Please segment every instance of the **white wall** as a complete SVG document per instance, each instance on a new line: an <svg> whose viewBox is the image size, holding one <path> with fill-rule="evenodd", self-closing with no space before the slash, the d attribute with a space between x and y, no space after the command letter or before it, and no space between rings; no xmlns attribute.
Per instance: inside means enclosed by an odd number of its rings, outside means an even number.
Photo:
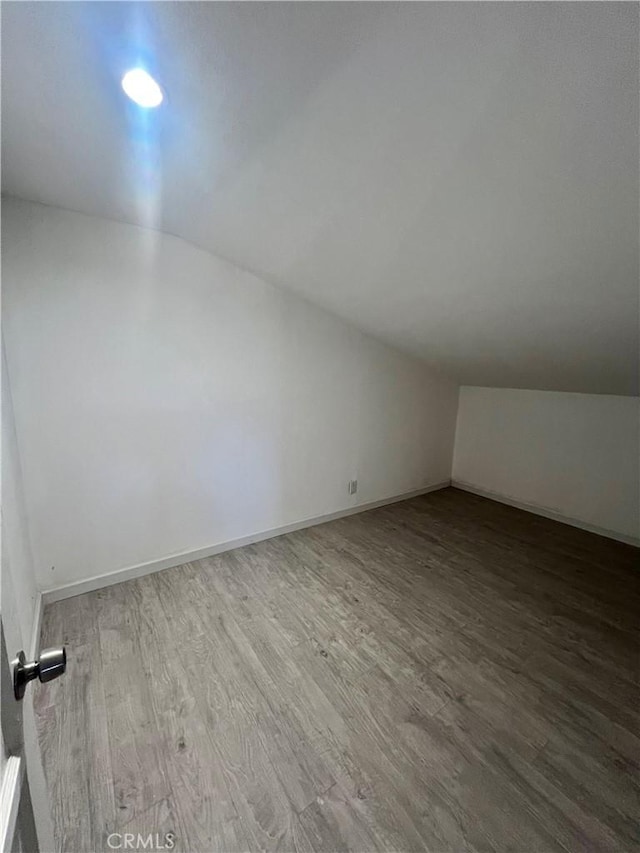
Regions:
<svg viewBox="0 0 640 853"><path fill-rule="evenodd" d="M32 637L38 594L24 497L20 455L15 428L11 391L6 365L5 353L3 346L2 359L2 471L1 587L5 594L2 600L2 616L6 629L10 628L12 637L19 642L27 655L31 653ZM11 655L20 649L9 649Z"/></svg>
<svg viewBox="0 0 640 853"><path fill-rule="evenodd" d="M11 390L3 343L2 352L2 478L1 575L0 589L2 596L0 607L4 635L7 645L7 653L11 658L22 649L30 660L39 650L39 618L38 595L24 495L19 443L16 434ZM42 764L33 703L35 690L31 687L22 703L22 725L29 789L34 809L34 817L40 850L54 850L53 826L47 787ZM6 758L4 741L2 741L1 780ZM6 698L3 694L3 714Z"/></svg>
<svg viewBox="0 0 640 853"><path fill-rule="evenodd" d="M471 486L517 502L527 504L620 536L638 538L640 534L639 475L639 398L615 396L474 387L461 387L452 478L454 482Z"/></svg>
<svg viewBox="0 0 640 853"><path fill-rule="evenodd" d="M55 208L5 198L3 205L3 314L6 348L38 586L47 589L174 554L185 552L449 480L458 388L430 373L423 364L397 353L331 316L177 238ZM358 476L358 495L350 499L346 481Z"/></svg>

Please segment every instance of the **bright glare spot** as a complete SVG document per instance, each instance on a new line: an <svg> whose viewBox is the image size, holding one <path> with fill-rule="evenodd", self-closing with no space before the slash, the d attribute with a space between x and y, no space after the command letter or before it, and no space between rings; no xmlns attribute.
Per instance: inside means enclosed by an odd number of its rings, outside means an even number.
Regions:
<svg viewBox="0 0 640 853"><path fill-rule="evenodd" d="M142 107L149 108L156 107L163 101L163 94L159 85L146 71L141 68L136 68L127 72L122 79L122 87L125 93L136 103Z"/></svg>

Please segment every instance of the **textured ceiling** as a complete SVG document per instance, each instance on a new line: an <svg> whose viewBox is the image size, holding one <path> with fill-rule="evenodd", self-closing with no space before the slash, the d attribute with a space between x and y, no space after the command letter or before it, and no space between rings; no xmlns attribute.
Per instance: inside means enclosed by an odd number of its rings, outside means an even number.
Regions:
<svg viewBox="0 0 640 853"><path fill-rule="evenodd" d="M386 341L417 355L466 384L630 394L638 392L638 3L377 3L21 3L2 4L2 97L3 191L9 194L161 229L179 235L323 306ZM144 61L167 90L166 104L144 116L123 97L118 84L123 71Z"/></svg>

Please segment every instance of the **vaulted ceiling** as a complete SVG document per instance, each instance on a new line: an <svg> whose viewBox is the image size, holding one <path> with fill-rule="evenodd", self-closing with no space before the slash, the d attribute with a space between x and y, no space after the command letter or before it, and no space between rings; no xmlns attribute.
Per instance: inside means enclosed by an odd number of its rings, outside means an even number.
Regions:
<svg viewBox="0 0 640 853"><path fill-rule="evenodd" d="M391 344L414 353L462 383L622 394L638 393L638 5L634 3L36 3L2 4L2 120L3 192L13 195L163 230L185 238L319 304ZM143 62L166 89L166 102L155 111L143 113L123 97L119 82L124 70Z"/></svg>

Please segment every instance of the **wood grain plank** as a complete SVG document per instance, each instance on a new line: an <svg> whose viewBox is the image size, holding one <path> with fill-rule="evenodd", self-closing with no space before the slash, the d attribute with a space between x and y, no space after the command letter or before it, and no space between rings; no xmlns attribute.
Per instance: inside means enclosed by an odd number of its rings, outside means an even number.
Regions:
<svg viewBox="0 0 640 853"><path fill-rule="evenodd" d="M67 643L70 669L64 679L36 687L34 702L60 851L104 850L106 830L175 834L178 851L456 851L618 851L636 849L640 759L637 613L640 609L638 550L454 489L446 490L280 537L46 607L41 644Z"/></svg>

